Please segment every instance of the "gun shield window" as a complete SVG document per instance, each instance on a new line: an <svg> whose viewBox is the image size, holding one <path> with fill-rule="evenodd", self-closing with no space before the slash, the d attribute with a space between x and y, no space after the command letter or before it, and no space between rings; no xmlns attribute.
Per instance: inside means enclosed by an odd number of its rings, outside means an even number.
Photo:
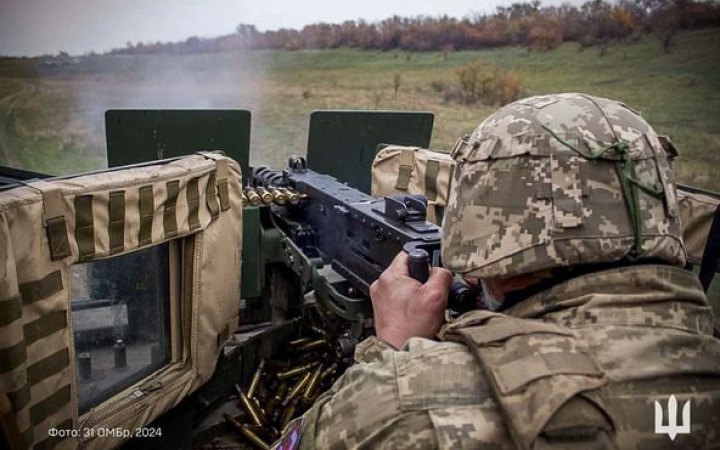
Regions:
<svg viewBox="0 0 720 450"><path fill-rule="evenodd" d="M73 265L70 269L71 302L79 405L79 414L83 413L164 366L170 361L170 310L169 243L159 246L103 260Z"/></svg>

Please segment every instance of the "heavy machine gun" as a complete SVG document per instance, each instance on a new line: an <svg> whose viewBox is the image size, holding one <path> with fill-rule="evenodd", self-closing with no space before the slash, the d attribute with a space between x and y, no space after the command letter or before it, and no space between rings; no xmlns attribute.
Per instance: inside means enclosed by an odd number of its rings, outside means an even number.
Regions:
<svg viewBox="0 0 720 450"><path fill-rule="evenodd" d="M274 198L278 198L279 189L288 188L299 195L299 201L293 202L284 201L272 207L274 224L288 237L283 242L286 263L298 275L306 280L324 306L340 317L352 321L369 317L369 288L401 250L411 254L409 270L412 276L423 283L427 277L427 266L441 266L440 250L441 236L439 227L426 221L427 200L424 196L406 195L394 195L383 198L374 198L331 177L308 169L304 157L294 156L289 159L288 169L280 173L265 167L254 168L252 183L264 192L275 192ZM478 292L456 280L452 285L449 295L449 309L456 314L475 307ZM341 277L329 277L328 271L320 272L327 267Z"/></svg>

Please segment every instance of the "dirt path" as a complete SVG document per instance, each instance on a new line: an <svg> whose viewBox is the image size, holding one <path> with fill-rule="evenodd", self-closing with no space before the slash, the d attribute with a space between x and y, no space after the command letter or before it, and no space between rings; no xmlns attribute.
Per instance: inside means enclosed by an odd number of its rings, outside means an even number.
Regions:
<svg viewBox="0 0 720 450"><path fill-rule="evenodd" d="M19 168L21 165L14 151L10 148L8 136L12 118L13 110L19 99L24 95L29 95L35 93L36 89L35 85L29 82L20 81L19 90L0 99L0 155L2 155L1 163L13 167Z"/></svg>

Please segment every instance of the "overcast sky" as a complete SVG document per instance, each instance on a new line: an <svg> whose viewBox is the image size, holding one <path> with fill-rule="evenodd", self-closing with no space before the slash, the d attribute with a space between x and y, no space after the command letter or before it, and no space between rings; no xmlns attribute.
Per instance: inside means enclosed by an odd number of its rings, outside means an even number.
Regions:
<svg viewBox="0 0 720 450"><path fill-rule="evenodd" d="M471 1L467 0L356 0L350 1L332 0L67 0L0 0L0 55L25 55L29 56L66 51L72 54L81 54L93 51L101 52L118 47L124 47L126 42L181 41L191 36L212 37L232 33L239 23L255 24L261 30L283 28L300 28L306 24L320 22L338 23L350 19L380 20L396 14L402 16L431 15L435 16L445 14L456 17L462 17L474 12L491 13L500 4L508 5L516 0ZM581 5L584 0L543 0L542 5L556 5L565 2Z"/></svg>

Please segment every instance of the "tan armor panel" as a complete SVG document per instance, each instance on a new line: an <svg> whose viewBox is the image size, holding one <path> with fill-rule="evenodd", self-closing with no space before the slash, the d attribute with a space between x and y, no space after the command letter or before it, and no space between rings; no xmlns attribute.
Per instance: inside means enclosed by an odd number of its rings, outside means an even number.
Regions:
<svg viewBox="0 0 720 450"><path fill-rule="evenodd" d="M428 199L428 221L440 225L447 203L454 166L454 162L448 154L432 150L395 145L391 145L384 148L377 153L372 165L372 196L380 197L398 193L419 194L425 195Z"/></svg>
<svg viewBox="0 0 720 450"><path fill-rule="evenodd" d="M154 420L204 383L212 375L221 346L237 325L242 224L240 167L234 160L216 154L206 153L153 164L33 183L0 192L0 385L10 400L14 419L27 447L88 448L111 448L124 442L130 433ZM78 322L74 300L83 295L76 281L92 271L92 265L138 254L161 246L168 249L156 266L166 267L166 298L160 300L167 305L167 356L158 368L140 379L79 411L79 365L76 337L85 332L94 332L92 326ZM112 310L113 333L127 325L127 307L112 297L116 287L106 289L108 306L96 307L92 298L86 311L96 323ZM124 270L141 273L156 270L153 265L139 267L127 266ZM115 368L127 362L115 360Z"/></svg>

